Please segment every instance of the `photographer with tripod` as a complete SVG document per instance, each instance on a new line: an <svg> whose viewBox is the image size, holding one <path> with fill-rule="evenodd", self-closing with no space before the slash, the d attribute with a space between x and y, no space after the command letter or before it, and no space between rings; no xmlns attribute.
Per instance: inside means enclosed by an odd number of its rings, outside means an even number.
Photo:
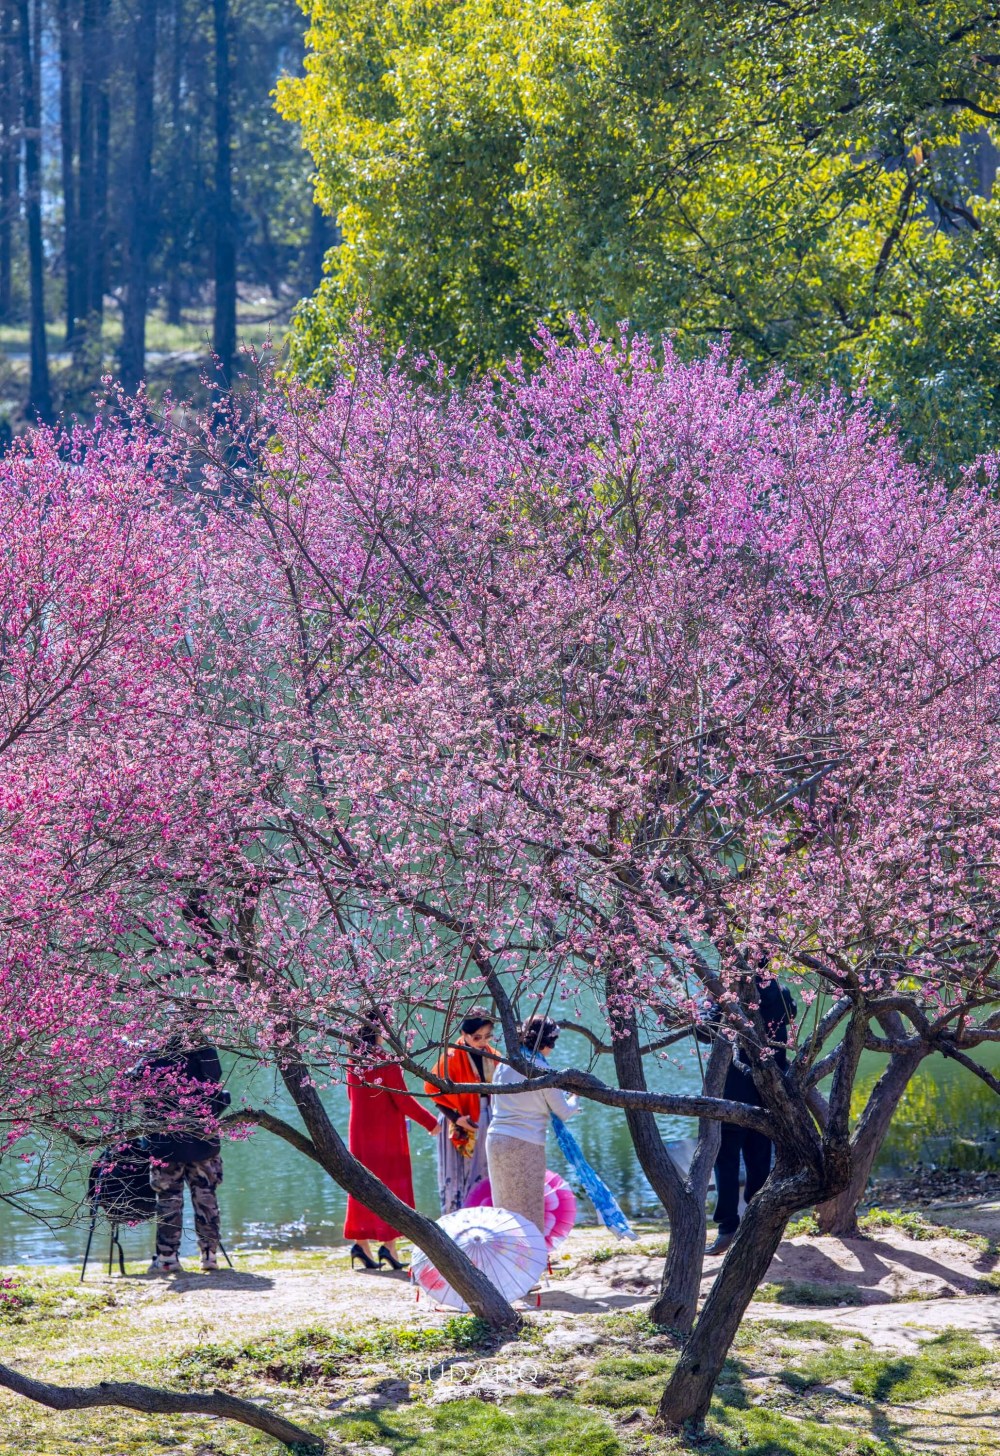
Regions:
<svg viewBox="0 0 1000 1456"><path fill-rule="evenodd" d="M161 1051L143 1060L137 1072L152 1085L147 1103L149 1120L150 1182L156 1197L156 1250L148 1272L159 1275L184 1272L179 1261L185 1184L190 1190L196 1237L201 1251L201 1272L215 1272L220 1244L220 1226L217 1189L223 1178L221 1142L215 1126L218 1116L231 1102L230 1094L222 1087L222 1070L217 1048L205 1042L193 1024L185 1022L175 1031Z"/></svg>

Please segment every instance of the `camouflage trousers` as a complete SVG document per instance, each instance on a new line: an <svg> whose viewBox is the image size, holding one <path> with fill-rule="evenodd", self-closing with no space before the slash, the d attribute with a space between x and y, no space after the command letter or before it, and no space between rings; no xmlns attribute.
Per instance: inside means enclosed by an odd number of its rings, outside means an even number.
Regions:
<svg viewBox="0 0 1000 1456"><path fill-rule="evenodd" d="M215 1190L223 1179L222 1156L216 1155L209 1158L188 1163L155 1163L151 1166L150 1181L156 1196L157 1227L156 1240L156 1254L160 1257L177 1257L182 1233L184 1184L190 1188L196 1236L201 1251L215 1253L219 1246L219 1209Z"/></svg>

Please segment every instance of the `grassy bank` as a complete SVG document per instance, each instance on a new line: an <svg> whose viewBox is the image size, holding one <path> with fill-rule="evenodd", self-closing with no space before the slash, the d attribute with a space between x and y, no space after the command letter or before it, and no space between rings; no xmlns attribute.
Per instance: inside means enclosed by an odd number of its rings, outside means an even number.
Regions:
<svg viewBox="0 0 1000 1456"><path fill-rule="evenodd" d="M236 1274L157 1281L131 1266L125 1279L98 1275L81 1287L75 1270L6 1270L11 1282L0 1305L0 1333L6 1362L38 1377L72 1385L127 1378L180 1389L222 1389L261 1401L327 1437L331 1448L367 1456L455 1456L472 1451L502 1456L663 1456L688 1448L655 1429L655 1404L677 1353L672 1335L649 1325L642 1298L626 1289L635 1260L662 1255L662 1235L642 1254L610 1251L590 1234L577 1237L539 1312L532 1312L522 1338L498 1347L475 1319L433 1311L401 1277L352 1275L342 1251L240 1256ZM974 1456L1000 1456L1000 1350L978 1330L922 1327L920 1305L900 1305L890 1349L882 1336L833 1322L833 1311L799 1309L788 1319L773 1305L753 1305L719 1386L702 1452L721 1456L895 1456L960 1450ZM169 1450L199 1456L252 1456L281 1448L246 1428L197 1418L139 1416L115 1411L55 1414L0 1391L0 1454L16 1456L149 1456ZM954 1301L956 1327L975 1302L998 1300L987 1292ZM913 1228L915 1249L926 1229Z"/></svg>

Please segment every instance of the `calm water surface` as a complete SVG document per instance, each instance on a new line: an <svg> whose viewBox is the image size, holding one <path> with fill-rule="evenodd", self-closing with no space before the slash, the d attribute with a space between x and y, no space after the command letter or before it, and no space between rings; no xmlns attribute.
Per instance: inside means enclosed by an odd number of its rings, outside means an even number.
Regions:
<svg viewBox="0 0 1000 1456"><path fill-rule="evenodd" d="M293 1248L340 1244L346 1195L314 1164L276 1137L259 1131L248 1139L224 1145L225 1177L220 1193L224 1240L230 1249ZM998 1161L996 1096L961 1068L940 1060L914 1080L897 1116L879 1165L883 1171L907 1171L919 1163L982 1168ZM72 1170L64 1179L69 1198L45 1200L50 1217L46 1223L0 1203L0 1264L80 1261L86 1241L87 1223L77 1212L84 1184L80 1170ZM664 1213L636 1162L622 1113L587 1102L572 1125L589 1159L613 1189L631 1217L658 1218ZM417 1206L432 1216L438 1213L434 1140L412 1123L410 1134ZM697 1055L692 1047L650 1069L650 1084L658 1090L697 1091L701 1085ZM257 1106L267 1099L274 1110L297 1123L286 1098L274 1089L273 1081L259 1074L248 1090L248 1099ZM124 1232L126 1257L139 1260L151 1251L151 1223ZM343 1087L328 1090L325 1099L338 1126L346 1138L347 1100ZM668 1140L691 1135L695 1124L684 1118L662 1117L657 1119ZM196 1253L187 1207L183 1255ZM566 1172L550 1138L549 1166ZM106 1236L97 1235L97 1257L108 1254ZM593 1221L591 1206L581 1199L581 1221ZM573 1045L567 1035L566 1064ZM8 1168L6 1187L14 1175ZM868 1079L876 1074L873 1060Z"/></svg>

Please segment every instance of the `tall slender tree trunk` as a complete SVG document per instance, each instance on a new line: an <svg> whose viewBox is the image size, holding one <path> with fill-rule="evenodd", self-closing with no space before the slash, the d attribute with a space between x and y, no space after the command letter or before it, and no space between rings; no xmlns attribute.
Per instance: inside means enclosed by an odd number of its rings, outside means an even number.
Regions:
<svg viewBox="0 0 1000 1456"><path fill-rule="evenodd" d="M46 338L44 253L41 214L41 134L40 101L35 53L40 43L40 34L36 33L33 41L29 0L18 0L18 24L21 59L21 80L25 178L25 202L28 236L30 294L30 380L27 407L29 413L43 420L52 419L52 402Z"/></svg>
<svg viewBox="0 0 1000 1456"><path fill-rule="evenodd" d="M76 201L74 100L73 83L75 66L74 13L71 0L58 0L57 13L60 77L60 138L63 202L66 342L67 348L72 348L79 310L77 267L77 212Z"/></svg>
<svg viewBox="0 0 1000 1456"><path fill-rule="evenodd" d="M215 294L213 341L219 385L224 388L231 380L236 349L236 256L232 190L231 44L229 0L213 0L215 51L215 127L214 272Z"/></svg>
<svg viewBox="0 0 1000 1456"><path fill-rule="evenodd" d="M184 0L172 0L171 56L169 77L170 99L170 137L172 152L178 154L181 144L182 106L182 87L184 60ZM179 326L182 321L181 258L183 249L176 228L173 228L166 266L165 313L168 324Z"/></svg>
<svg viewBox="0 0 1000 1456"><path fill-rule="evenodd" d="M19 145L18 122L20 105L19 60L15 0L0 0L0 319L9 319L13 306L13 236L19 209L18 162Z"/></svg>
<svg viewBox="0 0 1000 1456"><path fill-rule="evenodd" d="M319 1161L334 1181L402 1233L433 1259L435 1267L461 1295L472 1311L496 1331L515 1330L521 1321L507 1300L481 1271L477 1269L438 1225L402 1201L349 1152L333 1125L305 1067L300 1064L293 1064L282 1069L282 1078L305 1125Z"/></svg>
<svg viewBox="0 0 1000 1456"><path fill-rule="evenodd" d="M326 216L318 204L313 203L310 218L310 227L308 247L306 251L307 275L303 282L307 292L315 292L323 281L323 265L327 249L331 244L329 237L329 230Z"/></svg>
<svg viewBox="0 0 1000 1456"><path fill-rule="evenodd" d="M99 43L97 55L99 66L97 75L96 96L94 171L94 202L91 271L88 292L88 317L91 321L92 343L99 364L102 350L101 341L107 273L108 207L110 130L110 105L109 84L111 36L109 24L110 0L99 0Z"/></svg>
<svg viewBox="0 0 1000 1456"><path fill-rule="evenodd" d="M97 96L99 81L100 10L101 0L83 0L81 34L81 59L79 97L79 179L74 269L76 281L76 315L72 344L74 363L78 368L85 368L86 341L91 302L90 288L93 272L95 193L95 159Z"/></svg>
<svg viewBox="0 0 1000 1456"><path fill-rule="evenodd" d="M131 162L130 213L120 369L122 383L128 391L136 390L145 372L145 335L148 294L148 267L150 240L150 211L154 122L153 89L156 62L157 0L140 0L135 15L133 145Z"/></svg>

